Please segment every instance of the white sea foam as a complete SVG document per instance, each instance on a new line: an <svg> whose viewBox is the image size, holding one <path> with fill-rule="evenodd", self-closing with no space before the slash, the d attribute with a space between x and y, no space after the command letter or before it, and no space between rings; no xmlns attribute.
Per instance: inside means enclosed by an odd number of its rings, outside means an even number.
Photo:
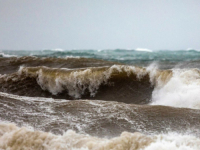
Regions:
<svg viewBox="0 0 200 150"><path fill-rule="evenodd" d="M185 49L188 51L195 50L193 51L198 51L199 53L200 50L198 49L190 48Z"/></svg>
<svg viewBox="0 0 200 150"><path fill-rule="evenodd" d="M0 149L5 149L14 150L19 149L42 150L62 150L66 149L75 150L166 150L170 149L177 150L200 150L200 139L196 137L188 135L181 135L172 133L170 134L151 135L146 135L139 133L135 133L123 132L119 137L115 137L111 139L105 139L94 137L87 135L79 134L71 130L68 131L62 135L56 135L49 133L39 131L35 131L25 128L26 127L21 128L17 127L13 124L5 123L0 123Z"/></svg>
<svg viewBox="0 0 200 150"><path fill-rule="evenodd" d="M6 54L2 52L1 51L0 56L5 57L16 57L16 55L12 55Z"/></svg>
<svg viewBox="0 0 200 150"><path fill-rule="evenodd" d="M68 58L75 58L80 59L82 57L78 56L73 56L72 55L64 57L67 59Z"/></svg>
<svg viewBox="0 0 200 150"><path fill-rule="evenodd" d="M152 104L155 105L164 105L169 106L180 107L195 108L200 109L200 71L197 69L173 69L173 74L169 81L166 84L155 87L155 88L152 94Z"/></svg>
<svg viewBox="0 0 200 150"><path fill-rule="evenodd" d="M134 50L139 51L150 52L154 52L152 50L144 48L137 48Z"/></svg>
<svg viewBox="0 0 200 150"><path fill-rule="evenodd" d="M51 49L51 51L58 51L63 52L65 50L60 48L54 48L56 49Z"/></svg>

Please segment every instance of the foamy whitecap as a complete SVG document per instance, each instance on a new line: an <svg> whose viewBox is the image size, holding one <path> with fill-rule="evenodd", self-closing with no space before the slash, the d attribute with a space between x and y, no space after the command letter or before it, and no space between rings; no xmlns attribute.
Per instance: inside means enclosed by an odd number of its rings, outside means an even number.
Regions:
<svg viewBox="0 0 200 150"><path fill-rule="evenodd" d="M88 89L90 93L91 96L95 96L95 95L98 91L99 86L102 84L106 84L108 80L112 75L112 74L124 72L129 76L132 73L137 74L138 79L142 78L147 72L143 69L137 67L131 66L125 66L113 65L112 67L102 68L93 68L74 70L71 71L63 69L52 69L45 67L36 68L20 67L18 73L21 74L25 73L27 75L36 76L38 84L40 85L43 90L47 90L53 94L55 95L62 92L62 91L67 90L69 95L76 98L80 98L84 93L86 89Z"/></svg>
<svg viewBox="0 0 200 150"><path fill-rule="evenodd" d="M71 58L80 59L82 57L78 56L73 56L72 55L64 57L67 59L67 58Z"/></svg>
<svg viewBox="0 0 200 150"><path fill-rule="evenodd" d="M196 108L199 109L200 107L200 71L197 69L174 69L173 72L173 74L169 81L165 84L159 87L158 85L154 90L152 94L152 104L155 105L162 105L178 107Z"/></svg>
<svg viewBox="0 0 200 150"><path fill-rule="evenodd" d="M145 48L138 48L134 49L137 51L150 52L154 52L152 50Z"/></svg>
<svg viewBox="0 0 200 150"><path fill-rule="evenodd" d="M0 56L5 57L16 57L16 55L12 55L6 54L2 52L1 51Z"/></svg>
<svg viewBox="0 0 200 150"><path fill-rule="evenodd" d="M139 133L135 133L123 132L119 137L115 137L110 139L105 139L94 137L87 135L79 134L71 130L68 131L62 135L55 135L50 133L38 131L34 131L26 128L25 127L21 128L17 127L13 124L5 123L0 123L0 148L2 149L17 150L15 149L46 150L62 150L66 149L77 150L132 150L166 150L170 149L177 150L200 150L200 139L196 137L188 135L181 135L172 133L170 134L150 135L146 135Z"/></svg>

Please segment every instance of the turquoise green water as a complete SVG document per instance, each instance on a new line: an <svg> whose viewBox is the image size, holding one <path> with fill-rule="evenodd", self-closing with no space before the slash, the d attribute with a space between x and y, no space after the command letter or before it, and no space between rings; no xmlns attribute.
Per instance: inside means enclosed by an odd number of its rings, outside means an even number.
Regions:
<svg viewBox="0 0 200 150"><path fill-rule="evenodd" d="M154 62L158 63L161 67L162 68L167 69L175 67L182 67L182 66L190 68L190 66L199 68L198 63L200 59L200 51L192 50L179 50L173 51L169 50L147 51L128 50L122 49L116 49L114 50L34 50L30 51L22 50L18 51L10 50L4 50L0 51L0 56L3 57L8 57L13 55L16 56L27 56L48 57L81 57L90 58L101 59L111 61L120 62L120 63L144 66L148 65L153 62Z"/></svg>

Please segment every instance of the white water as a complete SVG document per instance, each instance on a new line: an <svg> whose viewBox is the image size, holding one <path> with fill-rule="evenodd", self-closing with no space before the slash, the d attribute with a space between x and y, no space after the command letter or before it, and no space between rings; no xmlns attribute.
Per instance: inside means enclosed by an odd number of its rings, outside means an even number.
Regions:
<svg viewBox="0 0 200 150"><path fill-rule="evenodd" d="M16 55L13 55L5 54L2 52L0 52L0 56L5 57L16 57Z"/></svg>
<svg viewBox="0 0 200 150"><path fill-rule="evenodd" d="M138 51L145 52L154 52L152 50L145 48L137 48L134 50Z"/></svg>
<svg viewBox="0 0 200 150"><path fill-rule="evenodd" d="M182 107L200 109L200 71L197 69L173 69L173 75L170 79L166 84L160 86L158 85L154 90L152 94L152 105L161 105L178 107Z"/></svg>
<svg viewBox="0 0 200 150"><path fill-rule="evenodd" d="M110 139L103 139L86 135L79 134L71 130L68 131L62 135L56 135L39 131L34 131L23 127L23 128L16 127L14 124L4 123L0 123L0 149L14 150L18 149L41 150L62 150L66 149L71 150L167 150L171 149L176 150L200 150L200 139L193 136L187 135L181 135L173 133L169 134L151 135L146 135L139 133L134 133L124 132L118 137Z"/></svg>

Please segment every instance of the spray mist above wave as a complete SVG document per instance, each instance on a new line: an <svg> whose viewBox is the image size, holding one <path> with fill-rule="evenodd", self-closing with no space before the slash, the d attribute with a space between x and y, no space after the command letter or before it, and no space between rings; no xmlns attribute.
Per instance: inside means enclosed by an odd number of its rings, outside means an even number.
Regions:
<svg viewBox="0 0 200 150"><path fill-rule="evenodd" d="M169 149L178 150L200 150L200 139L194 136L174 134L173 133L165 135L165 134L156 135L152 136L146 135L139 133L134 133L124 132L118 137L110 139L103 139L86 135L78 134L70 130L60 136L49 133L38 131L32 131L26 128L19 128L12 124L0 124L0 141L1 139L0 148L3 149L8 149L13 150L17 149L46 150L56 149L61 150L67 149L76 150L101 150L105 149L120 150L124 149L129 150L165 150Z"/></svg>
<svg viewBox="0 0 200 150"><path fill-rule="evenodd" d="M152 104L155 105L163 105L179 107L198 108L199 110L200 106L200 70L198 69L174 69L172 70L173 74L171 78L164 86L158 87L155 88L152 95Z"/></svg>

